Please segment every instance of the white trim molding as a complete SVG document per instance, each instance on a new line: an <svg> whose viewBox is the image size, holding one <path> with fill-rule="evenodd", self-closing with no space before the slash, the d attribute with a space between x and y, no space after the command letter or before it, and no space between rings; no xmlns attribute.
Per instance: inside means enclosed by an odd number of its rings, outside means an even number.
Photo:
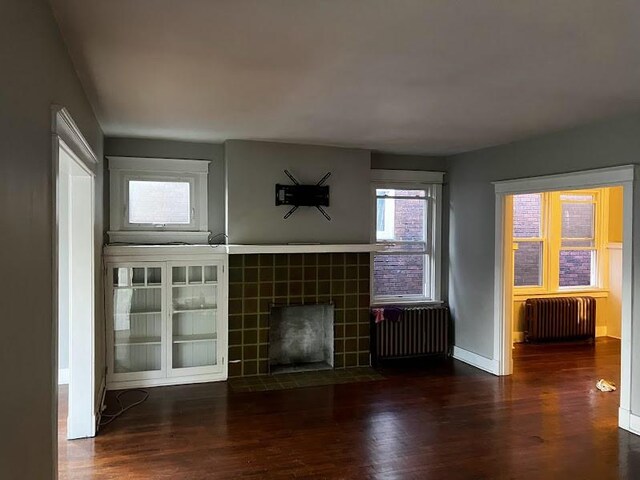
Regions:
<svg viewBox="0 0 640 480"><path fill-rule="evenodd" d="M631 432L637 435L640 435L640 416L634 414L626 408L620 407L618 413L618 417L619 427Z"/></svg>
<svg viewBox="0 0 640 480"><path fill-rule="evenodd" d="M504 229L509 213L509 195L564 190L576 190L597 187L623 186L623 242L622 246L623 260L622 283L623 287L622 296L620 400L619 427L640 434L640 421L632 421L630 412L632 401L632 374L633 364L636 360L632 358L633 348L633 340L636 330L634 326L634 302L633 293L637 281L634 274L634 231L635 227L633 213L637 174L635 164L616 167L529 178L494 182L496 198L495 207L495 252L494 275L494 347L493 358L497 363L498 375L509 375L513 372L512 352L513 340L511 302L512 280L508 272L512 266L512 248L508 241L508 234Z"/></svg>
<svg viewBox="0 0 640 480"><path fill-rule="evenodd" d="M371 169L371 182L394 183L427 184L443 184L445 172L422 171L410 170L398 170L376 169Z"/></svg>
<svg viewBox="0 0 640 480"><path fill-rule="evenodd" d="M86 166L92 169L93 165L98 164L99 160L92 149L75 122L66 108L58 105L51 106L52 118L52 133L65 143L73 152L79 158L86 164Z"/></svg>
<svg viewBox="0 0 640 480"><path fill-rule="evenodd" d="M95 251L96 237L94 233L95 219L95 179L98 168L99 160L66 108L58 105L51 105L52 173L52 209L51 213L54 230L52 237L52 266L53 276L52 307L52 343L53 355L51 364L54 405L51 413L53 425L57 424L58 415L57 392L58 375L65 376L58 369L59 303L59 280L60 270L59 265L60 231L59 192L60 177L67 174L61 170L61 153L67 154L82 175L72 175L75 179L89 182L90 212L90 248L85 253L87 260L83 266L88 266L90 279L88 299L88 313L81 324L70 321L70 355L71 363L74 367L67 370L67 381L70 385L69 390L69 410L67 434L69 439L95 436L95 398L96 392L95 365L96 361L95 344L95 325L97 312L95 300L96 278ZM54 428L52 441L54 446L54 459L57 458L57 432Z"/></svg>
<svg viewBox="0 0 640 480"><path fill-rule="evenodd" d="M59 369L58 374L58 385L68 385L69 383L69 368L64 368L66 369Z"/></svg>
<svg viewBox="0 0 640 480"><path fill-rule="evenodd" d="M117 257L126 256L161 256L169 258L175 255L232 254L276 254L299 253L355 253L359 252L368 253L380 248L374 244L334 244L300 245L243 245L239 244L227 245L213 245L203 244L201 245L109 245L104 248L104 255Z"/></svg>
<svg viewBox="0 0 640 480"><path fill-rule="evenodd" d="M340 253L371 252L380 250L380 247L375 244L296 244L274 245L247 245L234 244L226 246L229 254L248 254L263 253L267 254L290 253Z"/></svg>
<svg viewBox="0 0 640 480"><path fill-rule="evenodd" d="M175 243L183 243L193 245L202 245L207 244L210 233L207 231L201 232L193 231L107 231L110 243L122 243L155 245Z"/></svg>
<svg viewBox="0 0 640 480"><path fill-rule="evenodd" d="M537 177L508 180L493 182L496 194L511 194L536 193L544 191L563 190L582 189L594 187L601 187L613 185L635 180L635 165L625 165L613 167Z"/></svg>
<svg viewBox="0 0 640 480"><path fill-rule="evenodd" d="M467 364L492 374L495 375L499 375L498 370L499 365L497 361L464 349L454 345L453 350L453 358Z"/></svg>

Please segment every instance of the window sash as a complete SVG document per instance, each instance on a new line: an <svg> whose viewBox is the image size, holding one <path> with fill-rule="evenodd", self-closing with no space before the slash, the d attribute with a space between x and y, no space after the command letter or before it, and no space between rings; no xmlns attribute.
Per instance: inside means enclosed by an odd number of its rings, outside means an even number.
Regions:
<svg viewBox="0 0 640 480"><path fill-rule="evenodd" d="M376 222L375 235L376 233L375 242L384 246L385 243L398 244L423 243L427 245L432 244L433 230L432 222L434 206L434 200L430 193L430 189L407 188L407 190L419 190L424 192L424 196L405 196L375 195L375 218ZM413 241L405 240L398 240L394 239L395 232L391 231L389 234L386 227L384 231L378 230L378 217L379 200L386 200L388 199L392 200L396 199L417 200L424 201L423 230L423 240L417 240ZM395 211L394 214L387 217L391 224L395 219ZM390 230L395 228L395 224L389 226ZM384 201L385 207L385 213L388 204ZM377 236L380 232L384 232L381 237ZM377 188L374 191L381 189ZM399 188L394 189L399 191Z"/></svg>
<svg viewBox="0 0 640 480"><path fill-rule="evenodd" d="M373 284L372 295L376 303L382 303L400 300L419 301L432 300L433 285L431 285L432 273L432 260L430 255L418 252L411 253L405 252L390 253L386 252L376 252L374 255L374 261L372 267L372 279L374 278L375 258L379 256L381 257L394 255L395 256L400 255L423 256L424 265L422 283L422 292L419 294L376 295L376 286Z"/></svg>
<svg viewBox="0 0 640 480"><path fill-rule="evenodd" d="M133 230L140 231L144 230L165 231L195 230L198 222L198 211L196 207L196 184L194 176L159 174L133 174L129 175L124 175L123 182L124 209L122 230ZM130 181L143 181L172 182L189 183L190 223L136 223L130 222Z"/></svg>

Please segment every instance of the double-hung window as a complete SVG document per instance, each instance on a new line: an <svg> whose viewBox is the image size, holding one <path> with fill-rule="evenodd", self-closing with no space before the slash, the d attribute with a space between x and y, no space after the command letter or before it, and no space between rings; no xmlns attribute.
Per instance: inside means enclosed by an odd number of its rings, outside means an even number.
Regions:
<svg viewBox="0 0 640 480"><path fill-rule="evenodd" d="M517 293L549 293L602 287L602 274L604 250L603 233L606 204L605 189L513 195L514 285Z"/></svg>
<svg viewBox="0 0 640 480"><path fill-rule="evenodd" d="M377 250L373 256L373 303L393 303L434 301L439 299L439 260L438 256L439 242L439 194L442 185L392 183L379 182L374 184L375 226L375 239Z"/></svg>

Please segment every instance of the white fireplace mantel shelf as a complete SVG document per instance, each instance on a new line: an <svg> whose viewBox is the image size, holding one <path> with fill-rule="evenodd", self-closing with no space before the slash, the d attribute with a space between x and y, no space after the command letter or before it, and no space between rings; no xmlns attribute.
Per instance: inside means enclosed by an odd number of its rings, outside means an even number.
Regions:
<svg viewBox="0 0 640 480"><path fill-rule="evenodd" d="M366 252L372 252L378 250L378 246L374 244L276 244L246 245L232 244L227 246L228 254L251 254L306 253L343 253Z"/></svg>
<svg viewBox="0 0 640 480"><path fill-rule="evenodd" d="M259 244L231 244L229 245L107 245L104 250L105 255L118 256L147 256L162 255L168 258L173 255L198 254L273 254L300 253L349 253L378 251L380 247L375 244Z"/></svg>

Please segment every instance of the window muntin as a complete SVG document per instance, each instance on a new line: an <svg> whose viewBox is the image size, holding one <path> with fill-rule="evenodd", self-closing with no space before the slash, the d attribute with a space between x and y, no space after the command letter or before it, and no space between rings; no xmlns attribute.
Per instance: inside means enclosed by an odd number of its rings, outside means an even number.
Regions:
<svg viewBox="0 0 640 480"><path fill-rule="evenodd" d="M189 225L192 221L191 194L191 183L187 181L130 180L128 180L128 223L133 224L172 225Z"/></svg>
<svg viewBox="0 0 640 480"><path fill-rule="evenodd" d="M595 288L599 287L598 262L601 248L599 236L601 203L603 196L601 190L558 192L533 194L513 195L514 286L519 291L560 292L574 289Z"/></svg>
<svg viewBox="0 0 640 480"><path fill-rule="evenodd" d="M431 264L431 223L433 216L428 189L399 189L379 188L375 190L376 198L376 242L384 249L374 254L373 271L373 294L376 301L399 299L410 300L430 299L432 295Z"/></svg>

